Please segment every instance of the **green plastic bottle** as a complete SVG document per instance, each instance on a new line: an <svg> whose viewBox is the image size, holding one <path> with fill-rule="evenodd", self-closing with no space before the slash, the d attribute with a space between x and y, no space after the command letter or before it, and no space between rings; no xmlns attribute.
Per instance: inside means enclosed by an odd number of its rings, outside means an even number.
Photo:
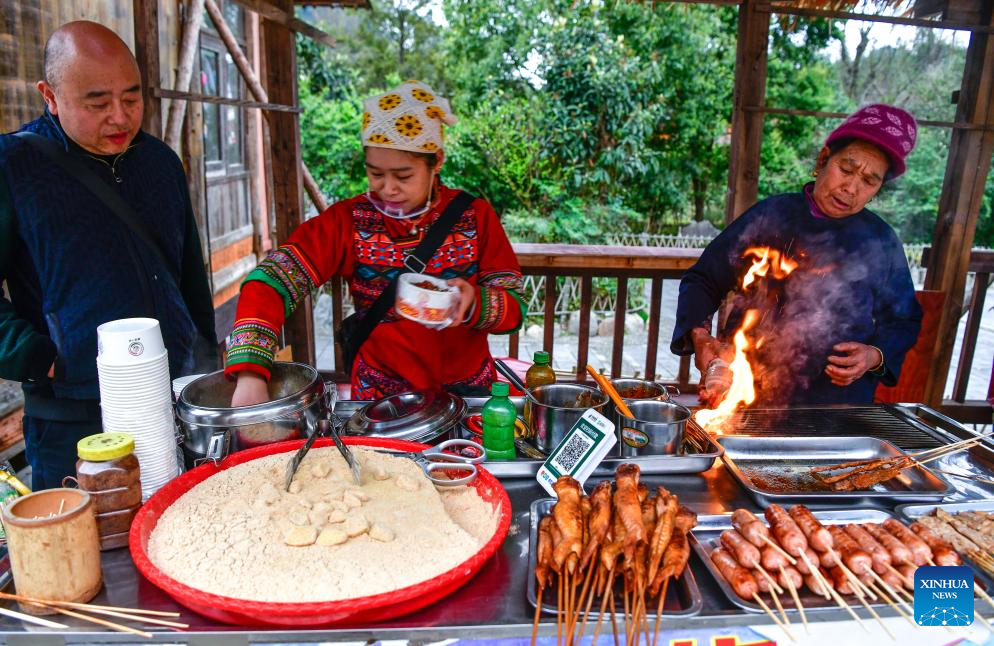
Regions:
<svg viewBox="0 0 994 646"><path fill-rule="evenodd" d="M482 411L483 433L483 443L486 453L487 460L512 460L516 458L514 441L515 423L517 416L516 408L509 398L509 384L502 382L493 382L491 389L492 397L484 404Z"/></svg>

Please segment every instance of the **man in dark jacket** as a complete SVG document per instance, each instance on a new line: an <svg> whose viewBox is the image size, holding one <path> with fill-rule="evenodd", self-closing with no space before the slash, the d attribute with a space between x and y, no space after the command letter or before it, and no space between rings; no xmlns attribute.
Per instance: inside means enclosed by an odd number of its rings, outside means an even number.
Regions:
<svg viewBox="0 0 994 646"><path fill-rule="evenodd" d="M75 473L76 443L81 437L101 431L96 362L96 327L107 321L135 316L159 319L168 352L172 378L215 367L216 351L212 299L182 165L174 152L159 140L141 131L143 106L137 62L126 45L114 32L96 23L81 21L65 24L51 35L45 48L45 79L37 84L47 106L43 115L20 128L57 144L56 155L74 156L124 199L151 235L142 235L61 164L45 154L37 142L15 134L0 135L0 281L6 281L9 300L0 298L0 378L21 381L25 396L24 434L34 489L59 486L64 477Z"/></svg>

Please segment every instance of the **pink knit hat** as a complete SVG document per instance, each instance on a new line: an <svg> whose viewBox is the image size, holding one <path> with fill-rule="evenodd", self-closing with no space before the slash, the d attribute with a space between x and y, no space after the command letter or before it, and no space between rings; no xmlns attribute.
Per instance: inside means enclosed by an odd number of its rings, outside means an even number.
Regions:
<svg viewBox="0 0 994 646"><path fill-rule="evenodd" d="M913 116L904 110L887 104L872 104L861 108L852 114L827 137L825 145L837 140L849 138L863 140L878 146L889 158L891 162L890 172L891 178L896 178L906 171L905 159L915 146L916 141L917 125Z"/></svg>

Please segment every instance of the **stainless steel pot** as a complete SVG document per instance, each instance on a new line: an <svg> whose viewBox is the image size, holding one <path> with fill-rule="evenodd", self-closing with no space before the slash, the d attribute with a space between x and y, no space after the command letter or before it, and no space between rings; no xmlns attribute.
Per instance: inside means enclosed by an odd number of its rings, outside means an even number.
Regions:
<svg viewBox="0 0 994 646"><path fill-rule="evenodd" d="M691 415L690 409L673 402L653 400L634 400L626 402L635 418L623 417L622 423L618 426L619 440L623 456L628 457L652 455L677 454L681 451L686 424Z"/></svg>
<svg viewBox="0 0 994 646"><path fill-rule="evenodd" d="M535 400L529 407L531 417L528 421L537 447L544 452L549 453L555 448L584 413L591 408L605 415L609 399L607 395L594 388L577 384L557 384L539 386L529 390ZM577 403L588 397L592 406L577 407Z"/></svg>
<svg viewBox="0 0 994 646"><path fill-rule="evenodd" d="M269 382L270 401L251 406L237 407L229 406L236 383L225 378L223 371L214 372L197 379L183 388L176 406L177 418L182 432L184 453L188 467L204 459L219 460L232 452L265 444L306 437L316 426L317 421L333 410L336 390L333 384L326 386L316 369L306 364L277 362L273 365Z"/></svg>
<svg viewBox="0 0 994 646"><path fill-rule="evenodd" d="M428 443L444 439L455 439L458 435L458 426L465 414L466 404L462 397L443 391L422 390L401 393L370 402L354 413L347 423L345 430L346 434L407 440Z"/></svg>
<svg viewBox="0 0 994 646"><path fill-rule="evenodd" d="M669 386L653 381L635 378L617 378L610 381L618 393L627 404L641 400L649 400L670 401L672 396L679 394L679 390L674 386ZM611 407L613 414L613 419L616 429L620 427L626 418L620 413L612 402Z"/></svg>

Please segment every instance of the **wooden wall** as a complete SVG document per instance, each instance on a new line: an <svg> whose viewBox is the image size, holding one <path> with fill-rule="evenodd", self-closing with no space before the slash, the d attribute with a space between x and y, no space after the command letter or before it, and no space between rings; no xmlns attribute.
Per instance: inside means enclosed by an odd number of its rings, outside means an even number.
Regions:
<svg viewBox="0 0 994 646"><path fill-rule="evenodd" d="M15 130L23 123L37 117L45 107L34 84L43 77L43 49L48 36L59 26L67 22L84 19L98 22L114 30L133 48L134 42L132 8L131 2L105 0L0 0L0 133ZM160 0L160 38L161 82L163 87L172 87L177 56L176 45L178 38L178 3L172 0Z"/></svg>

